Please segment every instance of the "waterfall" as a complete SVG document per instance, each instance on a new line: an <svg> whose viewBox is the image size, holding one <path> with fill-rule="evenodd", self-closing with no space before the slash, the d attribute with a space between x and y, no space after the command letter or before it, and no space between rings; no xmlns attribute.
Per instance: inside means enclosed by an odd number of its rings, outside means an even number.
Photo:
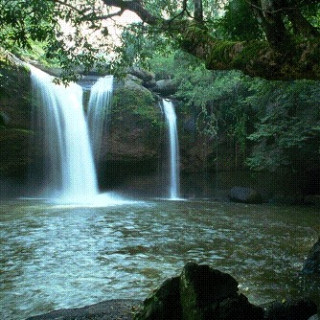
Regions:
<svg viewBox="0 0 320 320"><path fill-rule="evenodd" d="M37 110L39 125L42 130L43 148L45 155L46 193L49 197L58 198L63 201L70 202L87 202L98 194L98 190L97 181L91 147L89 141L89 135L86 120L83 109L82 96L82 88L78 85L74 83L70 83L67 87L53 83L53 77L32 66L29 66L31 70L31 78L34 96L34 105Z"/></svg>
<svg viewBox="0 0 320 320"><path fill-rule="evenodd" d="M110 113L112 93L113 87L113 76L109 75L98 79L98 80L91 88L90 96L88 106L88 113L87 113L91 144L95 160L97 166L100 155L100 152L103 134L105 129L105 125L107 122L107 118Z"/></svg>
<svg viewBox="0 0 320 320"><path fill-rule="evenodd" d="M165 115L166 124L168 129L169 145L169 179L170 183L169 184L169 198L173 200L175 199L179 199L180 193L180 187L179 150L176 115L173 104L171 100L162 99L163 110Z"/></svg>

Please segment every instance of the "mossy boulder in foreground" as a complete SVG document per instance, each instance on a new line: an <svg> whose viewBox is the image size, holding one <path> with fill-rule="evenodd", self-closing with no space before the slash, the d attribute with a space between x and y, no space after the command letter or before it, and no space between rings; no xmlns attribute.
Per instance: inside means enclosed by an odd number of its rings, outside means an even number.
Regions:
<svg viewBox="0 0 320 320"><path fill-rule="evenodd" d="M143 305L134 318L136 320L213 320L217 319L222 320L258 320L263 319L272 320L287 320L291 319L307 320L317 312L317 307L312 301L304 299L297 300L286 304L276 303L266 310L258 306L252 305L244 295L238 293L238 284L236 280L228 274L213 269L206 265L200 265L193 263L188 263L184 267L180 276L166 281L163 284L154 294L145 300ZM296 317L292 318L292 312L294 312Z"/></svg>

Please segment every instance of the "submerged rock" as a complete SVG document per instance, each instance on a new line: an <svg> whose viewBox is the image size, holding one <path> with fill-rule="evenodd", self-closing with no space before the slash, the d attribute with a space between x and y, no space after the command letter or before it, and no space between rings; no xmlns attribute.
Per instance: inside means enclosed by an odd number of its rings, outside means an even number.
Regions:
<svg viewBox="0 0 320 320"><path fill-rule="evenodd" d="M262 203L262 197L260 193L255 190L251 188L246 187L242 187L236 186L237 187L233 187L230 191L229 197L231 201L237 202L248 203Z"/></svg>

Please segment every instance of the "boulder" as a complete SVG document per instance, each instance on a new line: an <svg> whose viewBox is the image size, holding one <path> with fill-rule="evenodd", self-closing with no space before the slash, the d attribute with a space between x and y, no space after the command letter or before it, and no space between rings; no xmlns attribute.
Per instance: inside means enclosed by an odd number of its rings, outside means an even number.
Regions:
<svg viewBox="0 0 320 320"><path fill-rule="evenodd" d="M155 293L144 301L143 307L139 313L135 317L136 320L161 320L159 319L173 320L182 319L182 311L180 303L179 277L174 277L165 281Z"/></svg>
<svg viewBox="0 0 320 320"><path fill-rule="evenodd" d="M162 79L164 80L160 80L156 81L156 84L154 88L152 88L152 90L165 96L167 96L175 93L176 92L178 87L176 81L172 79Z"/></svg>
<svg viewBox="0 0 320 320"><path fill-rule="evenodd" d="M320 238L319 238L310 251L307 258L305 262L302 270L302 274L306 274L311 275L309 274L319 275L320 277Z"/></svg>
<svg viewBox="0 0 320 320"><path fill-rule="evenodd" d="M230 200L235 202L248 203L262 203L262 197L260 193L255 190L251 188L245 187L236 186L231 189L229 195Z"/></svg>
<svg viewBox="0 0 320 320"><path fill-rule="evenodd" d="M128 69L128 73L142 80L142 84L148 88L155 85L156 84L155 80L155 76L154 74L150 72L145 70L138 67L132 67Z"/></svg>
<svg viewBox="0 0 320 320"><path fill-rule="evenodd" d="M290 300L283 303L279 302L275 302L270 305L267 309L264 317L268 320L308 320L309 318L317 313L317 308L316 304L312 301L308 299L299 299L297 300Z"/></svg>
<svg viewBox="0 0 320 320"><path fill-rule="evenodd" d="M128 73L129 73L139 78L144 81L149 81L153 79L154 78L154 74L148 71L135 66L128 69Z"/></svg>
<svg viewBox="0 0 320 320"><path fill-rule="evenodd" d="M249 303L247 298L243 295L237 293L237 282L231 275L213 269L206 265L198 265L194 263L188 263L184 267L180 276L166 281L151 297L145 300L143 307L135 316L134 320L174 320L201 320L218 319L222 320L247 319L263 320L263 309Z"/></svg>
<svg viewBox="0 0 320 320"><path fill-rule="evenodd" d="M226 319L263 319L263 309L250 304L245 296L238 294L237 282L231 275L213 269L206 265L198 265L194 263L188 263L184 268L180 277L180 290L182 311L184 320Z"/></svg>

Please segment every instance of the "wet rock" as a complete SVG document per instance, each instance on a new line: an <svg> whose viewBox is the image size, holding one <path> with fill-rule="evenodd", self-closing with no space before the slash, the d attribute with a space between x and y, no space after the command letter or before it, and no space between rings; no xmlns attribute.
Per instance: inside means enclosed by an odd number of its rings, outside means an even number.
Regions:
<svg viewBox="0 0 320 320"><path fill-rule="evenodd" d="M192 314L197 309L202 309L205 304L222 300L229 297L233 297L237 295L237 288L238 284L236 280L228 274L220 272L219 270L215 270L206 265L198 265L194 263L188 263L184 268L180 277L181 296L181 300L184 311L184 314Z"/></svg>
<svg viewBox="0 0 320 320"><path fill-rule="evenodd" d="M310 251L307 258L305 262L302 270L302 274L306 274L310 275L311 274L320 275L320 238L319 238Z"/></svg>
<svg viewBox="0 0 320 320"><path fill-rule="evenodd" d="M180 277L180 286L181 302L183 313L183 319L188 320L223 319L263 319L263 311L261 308L251 305L248 301L246 297L237 293L237 289L238 283L233 277L228 274L213 269L206 265L198 265L194 263L188 263L184 268Z"/></svg>
<svg viewBox="0 0 320 320"><path fill-rule="evenodd" d="M237 187L233 187L230 191L229 197L231 201L237 202L248 203L262 203L262 197L260 193L255 190L251 188L246 187L242 187L236 186Z"/></svg>
<svg viewBox="0 0 320 320"><path fill-rule="evenodd" d="M175 80L171 79L162 79L164 80L160 80L156 81L156 84L154 88L152 88L152 90L165 96L171 95L177 91L177 84Z"/></svg>
<svg viewBox="0 0 320 320"><path fill-rule="evenodd" d="M152 296L145 301L142 310L135 316L135 320L170 320L201 320L218 319L222 320L247 319L263 320L263 309L249 303L247 298L243 295L237 293L237 281L228 274L213 269L206 265L198 265L194 263L187 263L180 276L166 281Z"/></svg>
<svg viewBox="0 0 320 320"><path fill-rule="evenodd" d="M266 311L265 318L268 320L308 320L309 318L317 313L317 308L316 304L312 301L308 299L300 299L298 300L290 300L283 303L277 302L272 303Z"/></svg>
<svg viewBox="0 0 320 320"><path fill-rule="evenodd" d="M180 303L179 278L180 277L177 277L166 280L154 294L150 297L145 300L143 304L143 309L135 316L135 320L157 320L161 319L172 320L182 319L182 311Z"/></svg>

